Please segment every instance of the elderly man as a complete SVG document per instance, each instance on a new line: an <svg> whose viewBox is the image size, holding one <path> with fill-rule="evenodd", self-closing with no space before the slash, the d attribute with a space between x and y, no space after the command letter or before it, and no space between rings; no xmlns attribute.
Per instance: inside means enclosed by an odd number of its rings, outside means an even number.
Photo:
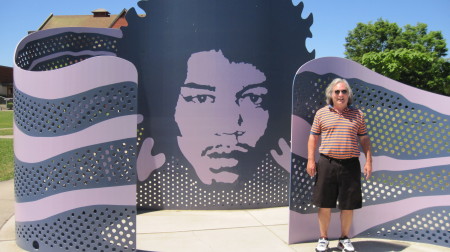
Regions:
<svg viewBox="0 0 450 252"><path fill-rule="evenodd" d="M361 170L358 158L360 154L358 146L358 139L366 157L366 162L364 166L364 175L368 180L372 171L372 159L369 139L362 111L351 106L353 99L353 93L346 80L338 78L332 81L326 90L326 100L328 105L322 108L316 113L308 142L308 156L307 171L310 176L316 176L316 181L313 193L313 202L319 209L318 216L320 231L320 237L315 251L327 251L329 243L328 238L328 229L331 217L331 209L336 207L338 202L338 206L341 211L340 217L341 223L341 234L337 247L343 251L355 251L349 238L349 233L353 217L353 210L362 208L361 177L360 179ZM319 140L321 135L321 145L319 149L320 157L316 164L315 155Z"/></svg>

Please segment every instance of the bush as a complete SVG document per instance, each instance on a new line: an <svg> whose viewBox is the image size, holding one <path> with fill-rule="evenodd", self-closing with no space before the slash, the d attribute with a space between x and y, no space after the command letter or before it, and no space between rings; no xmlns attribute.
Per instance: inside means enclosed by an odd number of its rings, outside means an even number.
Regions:
<svg viewBox="0 0 450 252"><path fill-rule="evenodd" d="M13 108L13 102L7 102L7 109L8 109L12 110Z"/></svg>

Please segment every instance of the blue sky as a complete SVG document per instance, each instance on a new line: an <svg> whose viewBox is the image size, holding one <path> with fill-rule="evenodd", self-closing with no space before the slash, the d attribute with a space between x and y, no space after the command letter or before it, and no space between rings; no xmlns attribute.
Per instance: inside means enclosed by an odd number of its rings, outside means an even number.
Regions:
<svg viewBox="0 0 450 252"><path fill-rule="evenodd" d="M401 27L407 24L415 25L419 22L428 24L429 30L441 30L447 42L447 49L450 45L450 0L431 0L427 1L409 0L303 0L305 7L302 15L304 18L313 12L314 22L311 28L314 38L306 40L309 51L316 49L316 58L330 56L344 57L344 48L345 38L350 30L356 27L357 22L366 23L370 21L375 22L379 17L396 23ZM100 8L106 9L113 14L117 14L124 8L136 7L139 13L143 13L137 6L138 0L79 0L75 1L47 0L36 1L32 0L14 1L2 1L0 12L0 65L7 66L13 66L14 50L19 41L26 36L28 31L36 30L52 12L55 15L88 15L93 10ZM300 0L293 0L295 4Z"/></svg>

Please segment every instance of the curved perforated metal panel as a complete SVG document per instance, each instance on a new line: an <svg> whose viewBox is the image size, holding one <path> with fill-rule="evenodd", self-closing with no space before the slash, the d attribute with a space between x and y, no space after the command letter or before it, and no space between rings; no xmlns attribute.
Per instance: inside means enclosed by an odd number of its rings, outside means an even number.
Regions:
<svg viewBox="0 0 450 252"><path fill-rule="evenodd" d="M425 106L412 103L399 94L360 80L349 78L348 82L352 87L355 99L354 106L363 110L372 144L373 155L377 156L384 155L404 159L439 157L447 156L450 152L448 147L450 127L450 116L435 112ZM425 169L412 169L407 172L379 171L375 170L372 179L363 183L363 193L364 205L369 205L398 200L409 197L429 195L450 194L450 172L447 166L440 166ZM315 112L325 105L325 89L331 81L340 76L333 74L319 75L309 72L303 72L296 77L301 80L294 88L294 93L297 97L293 113L312 124ZM294 162L292 168L296 175L292 177L293 182L291 196L293 200L291 207L299 206L299 211L309 212L313 211L314 206L309 203L311 192L311 187L305 187L305 181L311 185L311 180L305 171L306 163L305 159L294 154L293 158Z"/></svg>
<svg viewBox="0 0 450 252"><path fill-rule="evenodd" d="M450 136L450 116L442 114L424 106L408 100L401 94L362 80L351 78L347 79L354 93L354 106L364 112L373 147L374 155L384 155L402 159L410 159L444 157L449 155L450 149L448 145ZM325 89L334 78L341 77L335 74L320 75L310 72L302 72L296 78L301 79L301 83L295 86L293 91L296 98L293 109L293 114L303 118L311 124L316 111L325 105Z"/></svg>
<svg viewBox="0 0 450 252"><path fill-rule="evenodd" d="M136 148L137 74L132 64L115 56L116 44L121 35L120 31L111 29L63 28L34 33L25 38L18 46L16 55L14 99L15 157L16 234L16 242L22 248L29 251L136 251Z"/></svg>
<svg viewBox="0 0 450 252"><path fill-rule="evenodd" d="M418 211L415 212L393 221L382 224L365 231L357 236L359 237L382 238L406 241L430 243L443 246L450 247L450 238L448 234L450 229L450 207L438 207L434 208L430 208Z"/></svg>
<svg viewBox="0 0 450 252"><path fill-rule="evenodd" d="M130 82L113 84L93 89L84 93L53 100L35 98L25 94L15 88L14 92L16 117L15 115L15 121L18 128L22 131L29 135L50 136L55 136L73 133L89 126L118 116L136 114L137 110L135 103L137 96L137 90L134 84Z"/></svg>
<svg viewBox="0 0 450 252"><path fill-rule="evenodd" d="M19 246L29 251L81 251L85 252L96 251L132 251L136 246L135 233L136 235L136 211L131 206L130 208L117 206L96 206L77 209L53 216L43 221L20 223L16 224L16 236Z"/></svg>
<svg viewBox="0 0 450 252"><path fill-rule="evenodd" d="M301 220L305 221L309 218L316 218L315 214L318 209L311 202L314 180L306 172L306 140L316 112L325 105L325 89L334 78L345 78L352 88L354 95L354 107L363 110L372 145L373 163L374 169L370 180L365 180L362 173L363 209L355 211L354 231L357 236L407 240L430 243L449 247L447 222L448 200L450 193L450 114L442 107L449 102L449 98L421 91L378 75L352 61L336 58L322 58L310 62L301 67L296 77L293 92L293 146L290 195L291 220ZM307 233L316 228L291 222L290 242L309 240ZM384 215L378 213L388 210ZM336 213L333 218L338 218Z"/></svg>
<svg viewBox="0 0 450 252"><path fill-rule="evenodd" d="M84 32L77 32L75 28L66 32L57 31L61 29L54 29L55 33L49 35L42 38L36 37L31 41L18 48L15 59L16 65L23 69L29 69L33 71L44 71L53 70L69 66L96 55L113 55L118 51L116 46L118 39L115 34L97 33L93 30L89 31L83 28Z"/></svg>
<svg viewBox="0 0 450 252"><path fill-rule="evenodd" d="M105 186L135 184L135 167L126 160L135 160L135 140L129 140L112 142L85 147L62 154L41 162L31 164L22 162L16 158L15 163L15 193L17 202L23 202L40 199L55 194L80 188L95 188Z"/></svg>

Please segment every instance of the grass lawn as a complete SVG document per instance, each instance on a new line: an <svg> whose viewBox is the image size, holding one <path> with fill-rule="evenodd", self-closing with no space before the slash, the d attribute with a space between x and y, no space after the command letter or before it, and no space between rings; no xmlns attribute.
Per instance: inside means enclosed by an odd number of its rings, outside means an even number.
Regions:
<svg viewBox="0 0 450 252"><path fill-rule="evenodd" d="M13 128L13 111L11 110L7 110L9 111L0 111L0 129L9 128Z"/></svg>
<svg viewBox="0 0 450 252"><path fill-rule="evenodd" d="M14 174L14 160L13 143L13 139L0 139L0 181L8 180L13 178ZM0 111L0 135L13 135L13 111Z"/></svg>
<svg viewBox="0 0 450 252"><path fill-rule="evenodd" d="M13 139L0 139L0 181L3 181L8 180L13 178L14 174L14 160L13 143Z"/></svg>
<svg viewBox="0 0 450 252"><path fill-rule="evenodd" d="M13 134L13 129L9 129L9 128L7 129L0 129L0 136L14 135Z"/></svg>

